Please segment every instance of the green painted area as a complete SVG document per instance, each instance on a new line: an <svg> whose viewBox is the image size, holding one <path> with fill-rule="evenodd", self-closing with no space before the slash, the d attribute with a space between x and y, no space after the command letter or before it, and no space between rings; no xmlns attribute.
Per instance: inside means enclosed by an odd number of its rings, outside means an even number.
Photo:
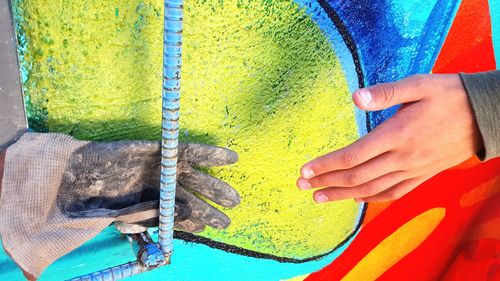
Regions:
<svg viewBox="0 0 500 281"><path fill-rule="evenodd" d="M354 201L344 201L325 205L315 205L309 192L300 192L295 186L301 164L315 157L348 144L358 137L350 94L338 60L327 40L306 14L291 1L241 0L187 0L185 7L181 111L181 140L214 144L231 148L239 153L241 159L235 166L213 169L209 172L227 181L241 193L243 200L239 207L225 212L232 218L232 225L225 231L209 229L199 235L229 244L264 253L293 258L305 258L329 252L353 231L359 210ZM36 130L64 132L86 140L160 139L162 38L162 1L115 0L93 1L18 0L15 5L21 46L30 126Z"/></svg>

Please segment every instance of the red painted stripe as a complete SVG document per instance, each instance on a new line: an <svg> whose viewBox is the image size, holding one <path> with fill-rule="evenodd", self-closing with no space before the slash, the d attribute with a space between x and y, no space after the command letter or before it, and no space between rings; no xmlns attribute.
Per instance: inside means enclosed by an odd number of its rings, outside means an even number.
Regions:
<svg viewBox="0 0 500 281"><path fill-rule="evenodd" d="M433 71L435 73L479 72L491 70L496 68L492 38L491 21L491 17L489 13L488 0L464 0L461 5L436 62Z"/></svg>

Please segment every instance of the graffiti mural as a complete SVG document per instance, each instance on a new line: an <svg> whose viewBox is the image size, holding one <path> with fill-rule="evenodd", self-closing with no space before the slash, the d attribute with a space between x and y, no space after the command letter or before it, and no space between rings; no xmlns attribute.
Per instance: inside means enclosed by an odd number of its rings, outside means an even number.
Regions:
<svg viewBox="0 0 500 281"><path fill-rule="evenodd" d="M481 164L477 159L471 159L461 165L437 175L403 198L393 203L369 204L362 230L356 239L344 253L330 265L309 276L302 276L307 280L404 280L411 276L412 280L495 280L499 278L498 273L491 269L498 260L494 253L500 239L498 232L500 214L497 207L500 202L499 188L500 184L500 161L496 159ZM436 58L431 60L431 72L436 73L476 72L497 69L499 64L498 56L499 52L498 38L500 34L495 26L500 9L500 1L485 1L463 0L459 7ZM420 270L414 270L416 264Z"/></svg>
<svg viewBox="0 0 500 281"><path fill-rule="evenodd" d="M295 183L301 165L317 156L346 145L367 133L396 112L397 107L378 112L365 113L355 109L349 94L358 88L399 79L417 73L440 73L485 71L497 67L500 53L500 0L369 1L297 0L278 1L226 0L190 0L186 2L183 52L181 119L181 140L207 143L231 148L239 153L240 161L230 168L211 169L207 171L229 183L243 196L241 205L225 212L233 222L227 230L207 229L200 234L176 233L174 261L171 266L134 277L129 280L256 280L283 280L295 277L299 280L359 280L360 273L365 278L408 276L410 262L432 268L425 256L442 246L444 252L438 261L445 262L460 241L446 245L439 244L446 235L482 236L461 230L480 210L473 205L482 198L498 196L500 161L479 164L475 158L457 168L438 175L407 196L391 204L357 204L352 199L324 205L316 205L309 194L296 190ZM30 128L37 131L64 132L84 140L160 139L161 109L162 1L61 1L13 0L17 28L23 85ZM112 228L107 228L101 235L58 261L45 272L40 280L60 280L129 261L132 255L127 242ZM5 255L0 255L0 278L7 280L20 280L21 274ZM442 273L423 269L420 280L436 278ZM487 197L471 192L475 187L486 191ZM494 218L484 217L485 230ZM445 188L453 185L455 193L450 195ZM452 205L464 201L462 208Z"/></svg>

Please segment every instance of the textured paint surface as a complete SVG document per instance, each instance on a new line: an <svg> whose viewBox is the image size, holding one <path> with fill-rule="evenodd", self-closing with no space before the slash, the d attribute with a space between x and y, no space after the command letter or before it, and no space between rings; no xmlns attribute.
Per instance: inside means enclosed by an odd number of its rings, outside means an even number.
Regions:
<svg viewBox="0 0 500 281"><path fill-rule="evenodd" d="M475 58L476 54L493 55L493 48L491 22L489 10L482 8L488 5L487 0L480 0L478 1L466 1L461 5L454 23L447 37L447 42L443 45L441 54L437 61L433 70L436 74L441 72L452 73L461 72L470 67L467 66L474 65L474 71L487 71L495 68L495 61ZM463 48L457 48L457 44L462 44L469 47L465 49ZM463 36L470 33L475 38L471 42L472 36Z"/></svg>
<svg viewBox="0 0 500 281"><path fill-rule="evenodd" d="M390 267L403 258L421 244L434 230L445 216L445 208L436 208L428 210L423 213L416 216L409 221L405 223L398 229L382 241L353 268L349 273L344 276L342 280L348 281L367 280L375 280L383 274L386 268ZM378 264L378 266L373 266L373 264Z"/></svg>
<svg viewBox="0 0 500 281"><path fill-rule="evenodd" d="M342 229L351 230L360 212L355 204L347 204L341 209L326 205L318 209L306 200L310 196L297 193L291 181L280 189L270 169L284 178L295 174L300 164L315 155L355 138L365 128L355 128L353 110L347 91L366 85L395 80L414 73L492 70L496 64L493 51L499 55L498 0L376 1L319 1L298 0L273 3L254 1L204 1L188 3L186 21L185 64L183 86L191 98L182 104L186 120L184 138L227 146L247 153L234 170L220 169L211 172L229 181L252 201L230 213L236 226L246 225L237 233L234 227L226 232L206 231L203 236L268 253L304 257L329 250ZM32 127L67 132L83 138L100 139L143 138L155 139L159 137L159 112L156 97L161 85L155 86L162 77L153 71L160 66L161 23L157 20L161 6L158 2L127 1L99 3L88 1L77 3L24 0L18 13L23 29L32 33L20 34L25 86L28 92ZM465 260L452 257L466 242L475 245L499 245L498 226L500 197L497 191L500 160L480 164L475 158L466 163L437 176L395 203L369 205L362 229L356 238L322 259L298 264L248 257L211 248L204 245L176 241L173 265L129 280L279 280L299 276L297 280L340 280L362 261L370 260L370 267L383 280L435 280L444 274L441 270L450 266L460 273L460 268L470 268ZM57 280L128 261L131 255L127 245L109 228L100 236L51 266L41 280ZM410 234L426 238L413 248L405 248L408 235L394 235L408 222L437 208L446 208L446 214L441 223ZM21 275L3 254L0 258L0 279L17 280ZM383 255L375 254L389 239L402 258L388 264ZM330 214L333 210L352 223L338 229L317 221L318 216L337 222ZM383 121L395 111L390 110L368 115L367 131ZM271 185L245 186L262 173ZM75 46L64 48L64 39L73 37ZM363 127L362 113L358 112L356 120ZM306 278L307 273L320 269L333 260L331 264ZM325 141L325 130L334 137ZM86 24L65 25L67 21ZM311 215L309 222L299 221ZM489 256L479 251L473 255ZM459 205L464 197L468 204ZM279 213L272 213L277 205ZM261 151L266 146L273 150ZM32 14L36 20L28 21Z"/></svg>
<svg viewBox="0 0 500 281"><path fill-rule="evenodd" d="M379 83L396 81L413 74L430 72L458 7L459 1L455 0L443 0L423 1L419 0L403 1L370 1L362 0L348 1L320 0L324 8L332 10L345 25L352 39L355 51L359 56L359 63L362 73L361 82L364 86L373 85ZM395 113L397 106L390 109L369 113L368 127L373 128Z"/></svg>
<svg viewBox="0 0 500 281"><path fill-rule="evenodd" d="M294 187L300 165L311 158L352 142L358 135L347 83L331 45L307 15L292 2L238 1L220 3L216 1L187 2L185 26L181 139L225 146L238 151L241 160L231 168L212 169L212 173L233 185L242 195L242 204L235 209L226 211L233 223L226 231L208 229L200 235L217 241L277 257L304 259L328 253L352 234L360 216L360 207L351 200L320 207ZM99 3L88 1L73 3L24 0L18 2L17 9L19 29L26 42L24 56L27 78L25 89L29 98L30 126L35 129L69 133L81 139L103 140L118 139L158 139L160 103L161 37L162 33L161 2L121 1ZM326 236L330 239L316 239Z"/></svg>
<svg viewBox="0 0 500 281"><path fill-rule="evenodd" d="M230 253L203 245L174 240L174 253L172 265L139 275L125 280L155 280L172 281L215 280L274 281L288 279L317 270L325 266L338 256L349 244L344 245L335 253L330 254L321 260L298 264L282 263L274 260L254 258ZM103 233L73 252L56 262L43 273L39 281L56 281L65 280L77 276L130 261L133 257L132 251L127 240L119 235L114 229L110 227L103 231ZM0 280L23 280L21 272L0 249Z"/></svg>

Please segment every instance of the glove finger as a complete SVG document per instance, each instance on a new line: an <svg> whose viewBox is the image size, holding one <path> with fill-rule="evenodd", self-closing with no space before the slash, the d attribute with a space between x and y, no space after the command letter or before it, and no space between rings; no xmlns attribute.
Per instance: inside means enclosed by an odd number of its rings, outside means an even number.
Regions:
<svg viewBox="0 0 500 281"><path fill-rule="evenodd" d="M160 218L156 217L154 218L153 218L137 222L136 222L132 224L127 224L130 225L137 225L143 227L149 228L154 227L158 227L159 223L159 219ZM180 223L189 219L191 217L189 216L187 218L183 217L179 217L178 213L177 215L176 213L174 219L174 224ZM115 222L115 224L119 223L122 224L126 224L122 222ZM189 212L192 212L191 211L191 209L189 207ZM190 216L191 213L189 213ZM177 205L176 208L177 210Z"/></svg>
<svg viewBox="0 0 500 281"><path fill-rule="evenodd" d="M195 170L191 170L190 172L180 174L178 180L179 184L192 190L200 194L206 198L221 206L226 207L232 208L238 205L241 200L240 196L236 190L232 188L229 184L219 179L206 174Z"/></svg>
<svg viewBox="0 0 500 281"><path fill-rule="evenodd" d="M219 229L223 229L228 227L230 223L230 219L222 212L197 197L179 185L176 192L179 198L183 198L189 202L189 205L192 211L189 220L195 220L200 222L204 225L207 225Z"/></svg>
<svg viewBox="0 0 500 281"><path fill-rule="evenodd" d="M238 154L230 149L203 144L185 143L179 145L179 151L178 156L180 161L185 161L196 167L202 167L221 166L225 165L234 164L238 159Z"/></svg>
<svg viewBox="0 0 500 281"><path fill-rule="evenodd" d="M148 229L144 226L139 224L129 224L117 221L117 222L114 223L114 225L119 232L123 234L135 234L144 232Z"/></svg>
<svg viewBox="0 0 500 281"><path fill-rule="evenodd" d="M189 208L189 203L182 198L180 198L176 196L175 205L174 220L178 222L186 220L191 216L192 211L190 207Z"/></svg>
<svg viewBox="0 0 500 281"><path fill-rule="evenodd" d="M192 233L197 233L201 232L205 229L205 225L200 222L193 219L188 219L181 222L176 222L174 225L174 229L177 230Z"/></svg>

